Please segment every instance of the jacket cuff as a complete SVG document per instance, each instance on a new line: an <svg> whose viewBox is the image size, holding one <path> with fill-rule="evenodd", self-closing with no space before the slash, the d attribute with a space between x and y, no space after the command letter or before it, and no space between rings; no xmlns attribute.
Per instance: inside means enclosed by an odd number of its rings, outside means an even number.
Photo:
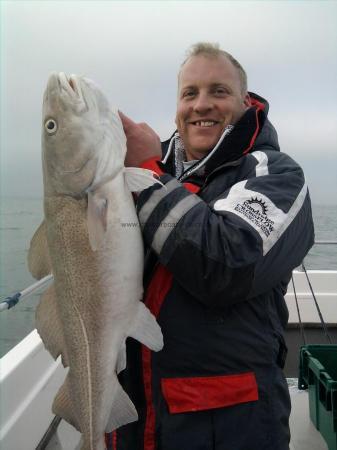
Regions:
<svg viewBox="0 0 337 450"><path fill-rule="evenodd" d="M164 174L158 178L165 186L156 185L140 193L137 204L137 211L144 238L148 245L150 245L155 252L160 255L165 243L172 233L181 219L193 208L203 201L195 195L190 193L182 184L169 174Z"/></svg>
<svg viewBox="0 0 337 450"><path fill-rule="evenodd" d="M164 173L164 172L160 166L160 161L157 157L153 157L149 159L148 159L141 164L140 167L144 169L148 169L153 171L159 175L165 174Z"/></svg>

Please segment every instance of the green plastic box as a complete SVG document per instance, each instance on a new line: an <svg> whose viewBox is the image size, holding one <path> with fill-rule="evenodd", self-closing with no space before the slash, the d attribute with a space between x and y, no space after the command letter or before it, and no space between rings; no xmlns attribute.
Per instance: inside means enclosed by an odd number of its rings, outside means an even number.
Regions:
<svg viewBox="0 0 337 450"><path fill-rule="evenodd" d="M325 440L328 446L329 450L337 450L337 345L307 345L301 347L300 354L299 382L298 389L308 389L309 399L310 418Z"/></svg>

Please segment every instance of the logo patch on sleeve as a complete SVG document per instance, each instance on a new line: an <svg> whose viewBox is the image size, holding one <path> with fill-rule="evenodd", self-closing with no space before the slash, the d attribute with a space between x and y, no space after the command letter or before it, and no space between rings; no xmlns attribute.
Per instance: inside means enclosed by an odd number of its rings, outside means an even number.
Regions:
<svg viewBox="0 0 337 450"><path fill-rule="evenodd" d="M261 193L244 188L248 180L243 180L232 187L229 192L227 198L215 201L214 206L214 211L227 211L232 213L241 218L257 231L262 240L263 248L263 256L270 250L297 215L303 204L307 194L307 186L305 182L287 213L286 213L276 206L268 197Z"/></svg>
<svg viewBox="0 0 337 450"><path fill-rule="evenodd" d="M244 220L258 232L262 240L263 246L263 254L267 253L277 240L284 223L286 222L287 215L272 202L268 197L261 193L246 189L245 187L247 180L238 183L232 187L227 198L217 200L214 205L214 211L228 211L233 213L240 217Z"/></svg>
<svg viewBox="0 0 337 450"><path fill-rule="evenodd" d="M238 202L234 208L236 212L243 216L256 225L267 238L270 234L270 233L274 231L274 227L275 223L272 219L268 218L267 212L268 208L265 201L260 198L256 197L252 197L246 200L242 203Z"/></svg>

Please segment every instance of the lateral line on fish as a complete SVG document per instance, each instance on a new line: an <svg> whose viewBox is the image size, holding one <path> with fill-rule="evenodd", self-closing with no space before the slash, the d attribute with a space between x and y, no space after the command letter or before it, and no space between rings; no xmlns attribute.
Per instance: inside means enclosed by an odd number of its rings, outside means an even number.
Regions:
<svg viewBox="0 0 337 450"><path fill-rule="evenodd" d="M73 304L74 307L80 321L81 326L85 341L86 345L87 366L88 380L88 390L89 404L90 418L89 422L90 442L90 446L92 450L94 450L93 443L93 436L92 415L92 398L91 383L90 362L90 355L88 338L84 322L82 318L79 310L75 304Z"/></svg>

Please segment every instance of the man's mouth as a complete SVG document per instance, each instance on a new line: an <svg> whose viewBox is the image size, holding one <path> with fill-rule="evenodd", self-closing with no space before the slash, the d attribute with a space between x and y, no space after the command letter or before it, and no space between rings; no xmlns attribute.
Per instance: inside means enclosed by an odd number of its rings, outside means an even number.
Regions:
<svg viewBox="0 0 337 450"><path fill-rule="evenodd" d="M193 125L200 127L211 127L216 125L220 122L217 121L209 120L201 120L199 121L189 122Z"/></svg>

